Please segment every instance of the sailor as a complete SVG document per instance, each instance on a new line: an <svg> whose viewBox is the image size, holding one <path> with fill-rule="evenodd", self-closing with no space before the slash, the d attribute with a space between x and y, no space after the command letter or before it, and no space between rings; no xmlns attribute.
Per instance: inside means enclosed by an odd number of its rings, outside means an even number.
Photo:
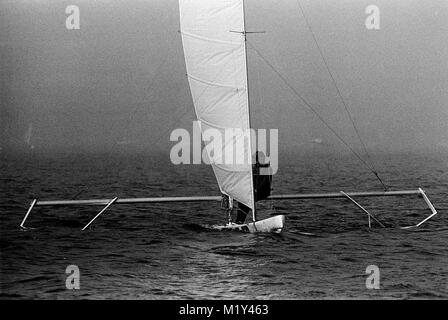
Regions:
<svg viewBox="0 0 448 320"><path fill-rule="evenodd" d="M257 151L256 154L256 161L253 167L254 190L255 192L255 202L265 199L269 197L271 192L272 176L272 170L269 163L265 163L265 156L263 152Z"/></svg>
<svg viewBox="0 0 448 320"><path fill-rule="evenodd" d="M266 199L270 196L272 180L272 171L269 163L265 163L265 156L263 152L257 151L255 164L252 165L253 179L254 184L255 202ZM245 221L247 216L251 211L251 209L242 203L234 201L234 208L236 209L237 213L235 221L236 224L243 224Z"/></svg>

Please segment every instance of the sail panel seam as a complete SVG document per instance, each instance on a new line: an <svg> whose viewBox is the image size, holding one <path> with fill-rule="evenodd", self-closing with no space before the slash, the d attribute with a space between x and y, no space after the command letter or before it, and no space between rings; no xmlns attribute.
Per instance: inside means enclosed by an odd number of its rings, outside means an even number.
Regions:
<svg viewBox="0 0 448 320"><path fill-rule="evenodd" d="M187 73L187 76L192 79L205 84L213 86L220 87L229 88L237 90L246 90L246 88L245 87L241 87L235 86L219 83L209 81L192 75L193 74Z"/></svg>
<svg viewBox="0 0 448 320"><path fill-rule="evenodd" d="M187 36L201 40L206 41L219 43L228 44L238 47L242 45L242 43L240 42L229 41L210 38L202 36L192 33L180 30L180 33L185 36Z"/></svg>
<svg viewBox="0 0 448 320"><path fill-rule="evenodd" d="M203 119L201 116L200 118L197 114L197 119L201 122L203 122L208 125L214 128L219 129L224 129L222 130L229 129L237 129L248 130L251 128L235 127L228 127L222 126L215 124Z"/></svg>
<svg viewBox="0 0 448 320"><path fill-rule="evenodd" d="M217 168L224 171L234 173L243 173L248 174L252 173L247 170L249 169L245 167L243 170L238 170L236 171L228 169L230 168L225 168L220 165L221 164L217 164L214 162L210 163ZM241 165L236 165L239 166L246 166L243 164L239 164ZM245 165L248 166L250 165Z"/></svg>

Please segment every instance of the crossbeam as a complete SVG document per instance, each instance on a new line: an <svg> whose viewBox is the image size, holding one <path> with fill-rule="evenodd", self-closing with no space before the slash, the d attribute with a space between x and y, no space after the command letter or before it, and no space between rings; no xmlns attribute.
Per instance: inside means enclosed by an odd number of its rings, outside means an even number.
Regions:
<svg viewBox="0 0 448 320"><path fill-rule="evenodd" d="M220 196L193 196L191 197L157 197L135 198L120 198L115 201L114 204L127 204L150 203L155 203L178 202L200 202L217 201L221 201L222 197ZM98 205L103 206L108 204L112 199L90 199L86 200L62 200L40 201L35 202L35 206L61 206L84 205Z"/></svg>
<svg viewBox="0 0 448 320"><path fill-rule="evenodd" d="M345 198L347 197L339 192L334 192L330 193L324 193L302 194L295 194L273 195L268 198L274 200L303 199L317 199L340 198ZM364 192L351 192L345 193L352 197L379 197L400 196L421 195L420 190L404 190L402 191L386 191Z"/></svg>
<svg viewBox="0 0 448 320"><path fill-rule="evenodd" d="M150 203L182 202L198 202L221 201L222 197L220 196L192 196L190 197L156 197L134 198L120 198L116 200L114 204L127 204ZM56 200L44 201L38 200L35 204L35 206L60 206L83 205L98 205L105 206L113 199L90 199L88 200ZM299 194L272 195L266 199L270 200L283 200L306 199L346 198L346 196L338 192L332 193L323 193ZM367 192L348 192L346 194L352 197L379 197L398 196L421 195L421 190L406 190L404 191L389 191Z"/></svg>

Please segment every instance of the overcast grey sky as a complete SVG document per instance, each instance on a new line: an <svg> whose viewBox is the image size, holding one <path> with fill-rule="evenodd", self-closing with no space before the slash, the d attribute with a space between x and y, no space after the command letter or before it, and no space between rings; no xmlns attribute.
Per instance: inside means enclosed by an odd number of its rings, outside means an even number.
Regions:
<svg viewBox="0 0 448 320"><path fill-rule="evenodd" d="M0 7L1 134L0 146L25 144L27 132L32 125L31 143L37 148L88 148L98 150L119 148L119 143L127 142L151 150L169 150L173 144L169 139L170 131L176 128L191 129L194 113L186 76L179 30L178 4L176 0L67 1L51 0L28 1L22 0L2 0ZM448 0L300 0L311 26L344 98L369 149L383 151L417 149L448 150ZM250 35L249 40L354 148L360 146L298 6L297 0L246 0L247 26L248 30L266 30L265 34ZM252 115L254 126L279 129L281 151L309 148L315 138L323 139L322 148L343 148L340 144L316 117L289 90L253 50L249 50ZM65 27L65 7L72 4L78 5L81 12L81 29L68 31ZM367 30L365 9L370 3L380 8L380 30Z"/></svg>

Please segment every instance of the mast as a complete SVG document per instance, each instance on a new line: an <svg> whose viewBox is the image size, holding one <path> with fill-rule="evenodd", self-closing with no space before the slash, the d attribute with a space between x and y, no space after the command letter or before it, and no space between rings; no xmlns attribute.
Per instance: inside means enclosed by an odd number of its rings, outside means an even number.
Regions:
<svg viewBox="0 0 448 320"><path fill-rule="evenodd" d="M248 64L248 59L247 44L246 46L247 40L246 24L245 11L245 2L246 1L242 0L243 20L243 29L242 33L244 37L245 64L246 72L246 87L247 95L248 115L249 113L248 120L249 134L251 134L251 119L250 114L251 116L250 105L249 85ZM251 168L250 180L253 187L252 189L253 191L253 199L252 218L255 223L256 219L256 209L255 192L255 188L253 175L252 168L252 139L250 136L249 141L249 156Z"/></svg>

